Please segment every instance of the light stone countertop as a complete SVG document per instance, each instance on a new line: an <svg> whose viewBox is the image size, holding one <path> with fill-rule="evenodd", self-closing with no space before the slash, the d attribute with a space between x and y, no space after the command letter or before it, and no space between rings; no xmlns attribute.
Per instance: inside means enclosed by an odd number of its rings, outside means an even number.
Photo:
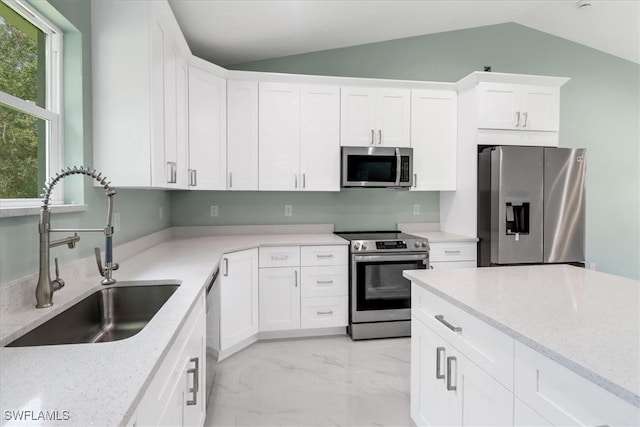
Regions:
<svg viewBox="0 0 640 427"><path fill-rule="evenodd" d="M29 421L28 425L122 425L133 415L139 401L193 305L217 267L223 253L264 246L297 245L347 245L348 242L330 233L312 234L234 235L174 239L161 243L125 260L120 260L120 268L115 275L121 284L134 280L148 281L165 280L179 281L181 285L143 330L136 335L124 340L107 343L65 345L15 348L0 347L0 406L3 426L12 424L5 411L31 411L36 418L40 411L56 411L57 421L37 422ZM84 280L82 286L62 289L54 295L54 306L50 309L37 310L31 307L21 311L3 313L0 334L0 345L4 345L92 293L102 288L93 277ZM25 421L12 421L25 426Z"/></svg>
<svg viewBox="0 0 640 427"><path fill-rule="evenodd" d="M478 241L478 237L472 237L438 231L416 231L414 232L410 232L408 233L417 236L421 238L426 238L429 243L445 243L468 242L472 242L474 243Z"/></svg>
<svg viewBox="0 0 640 427"><path fill-rule="evenodd" d="M403 276L568 368L640 408L640 282L620 277L566 265L539 265L448 270L419 270L405 271Z"/></svg>

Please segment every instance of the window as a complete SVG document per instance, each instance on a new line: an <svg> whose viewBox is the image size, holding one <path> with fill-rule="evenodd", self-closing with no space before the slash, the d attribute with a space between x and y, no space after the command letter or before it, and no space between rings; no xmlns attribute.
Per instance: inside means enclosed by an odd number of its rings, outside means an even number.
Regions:
<svg viewBox="0 0 640 427"><path fill-rule="evenodd" d="M61 32L24 1L12 0L0 0L0 207L14 207L37 206L45 182L52 173L58 171L62 167L61 120L60 114L61 98ZM53 198L58 203L62 202L62 187L56 186Z"/></svg>

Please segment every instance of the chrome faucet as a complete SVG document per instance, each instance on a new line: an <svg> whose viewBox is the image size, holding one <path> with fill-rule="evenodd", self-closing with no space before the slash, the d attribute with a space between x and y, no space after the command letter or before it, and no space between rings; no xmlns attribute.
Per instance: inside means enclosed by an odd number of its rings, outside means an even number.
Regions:
<svg viewBox="0 0 640 427"><path fill-rule="evenodd" d="M96 247L95 252L99 272L104 278L100 284L108 285L116 282L111 273L119 267L117 263L113 263L112 242L113 228L112 224L113 210L113 201L116 191L102 174L83 166L78 167L74 166L60 171L45 185L40 215L39 232L40 236L39 261L39 277L36 289L36 308L44 308L49 307L53 304L52 299L53 293L66 285L59 275L58 261L55 257L55 279L51 280L50 271L50 248L66 244L71 250L80 239L77 232L102 232L106 235L105 244L105 262L103 267L101 260L100 249ZM68 176L76 174L82 174L96 179L105 190L108 201L107 223L104 228L88 229L51 229L51 213L49 206L52 190L59 181ZM75 235L50 242L50 232L73 232Z"/></svg>

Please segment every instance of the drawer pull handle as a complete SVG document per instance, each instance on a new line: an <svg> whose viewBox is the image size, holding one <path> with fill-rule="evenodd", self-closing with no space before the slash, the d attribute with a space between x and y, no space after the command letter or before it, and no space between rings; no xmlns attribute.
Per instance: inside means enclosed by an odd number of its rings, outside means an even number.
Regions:
<svg viewBox="0 0 640 427"><path fill-rule="evenodd" d="M317 284L320 285L329 285L333 284L333 280L317 280Z"/></svg>
<svg viewBox="0 0 640 427"><path fill-rule="evenodd" d="M449 356L451 357L447 357L447 390L452 391L456 391L457 389L457 358L453 356ZM456 361L456 374L455 376L451 374L452 368L451 370L452 362ZM451 382L452 377L456 377L456 384L454 385L453 386L452 381Z"/></svg>
<svg viewBox="0 0 640 427"><path fill-rule="evenodd" d="M199 390L199 358L198 357L194 358L190 358L190 362L195 363L195 367L187 370L187 374L193 374L193 387L188 390L189 393L192 393L192 400L187 400L186 405L191 406L197 405L197 397Z"/></svg>
<svg viewBox="0 0 640 427"><path fill-rule="evenodd" d="M445 374L441 374L441 354L444 355L445 351L445 347L437 347L436 350L436 379L443 379L445 378Z"/></svg>
<svg viewBox="0 0 640 427"><path fill-rule="evenodd" d="M283 261L288 259L288 255L272 255L271 258L271 260L276 261Z"/></svg>
<svg viewBox="0 0 640 427"><path fill-rule="evenodd" d="M444 253L450 255L461 254L461 251L459 250L445 250Z"/></svg>
<svg viewBox="0 0 640 427"><path fill-rule="evenodd" d="M317 311L317 314L320 315L331 315L333 314L333 310L328 310L330 311Z"/></svg>
<svg viewBox="0 0 640 427"><path fill-rule="evenodd" d="M462 332L462 328L457 326L452 325L452 324L445 320L443 315L435 315L435 319L437 320L448 328L454 332Z"/></svg>
<svg viewBox="0 0 640 427"><path fill-rule="evenodd" d="M317 254L316 257L319 258L333 258L334 255L332 254Z"/></svg>

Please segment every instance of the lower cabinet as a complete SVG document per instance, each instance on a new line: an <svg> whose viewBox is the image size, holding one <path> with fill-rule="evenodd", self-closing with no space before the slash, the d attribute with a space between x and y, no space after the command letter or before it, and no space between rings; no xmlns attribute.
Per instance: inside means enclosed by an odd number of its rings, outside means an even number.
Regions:
<svg viewBox="0 0 640 427"><path fill-rule="evenodd" d="M256 335L259 329L258 306L258 249L251 249L224 254L220 268L220 276L219 299L215 305L219 308L220 330L220 349L221 353Z"/></svg>
<svg viewBox="0 0 640 427"><path fill-rule="evenodd" d="M260 247L259 299L260 332L348 326L348 266L347 247L343 245L311 246Z"/></svg>
<svg viewBox="0 0 640 427"><path fill-rule="evenodd" d="M515 394L544 420L548 420L547 425L608 426L640 426L640 408L636 407L542 354L516 341L515 346Z"/></svg>
<svg viewBox="0 0 640 427"><path fill-rule="evenodd" d="M205 418L205 374L206 370L205 339L206 320L205 313L204 290L199 297L196 304L149 386L137 407L134 426L203 426Z"/></svg>
<svg viewBox="0 0 640 427"><path fill-rule="evenodd" d="M411 356L411 417L417 425L436 426L446 426L483 425L502 426L513 425L513 394L427 326L415 317L412 317Z"/></svg>
<svg viewBox="0 0 640 427"><path fill-rule="evenodd" d="M278 267L274 268L260 268L259 275L259 331L272 331L279 330L296 329L300 328L300 302L299 267Z"/></svg>
<svg viewBox="0 0 640 427"><path fill-rule="evenodd" d="M476 255L477 251L475 242L430 242L430 268L439 270L459 268L474 268L477 266Z"/></svg>

